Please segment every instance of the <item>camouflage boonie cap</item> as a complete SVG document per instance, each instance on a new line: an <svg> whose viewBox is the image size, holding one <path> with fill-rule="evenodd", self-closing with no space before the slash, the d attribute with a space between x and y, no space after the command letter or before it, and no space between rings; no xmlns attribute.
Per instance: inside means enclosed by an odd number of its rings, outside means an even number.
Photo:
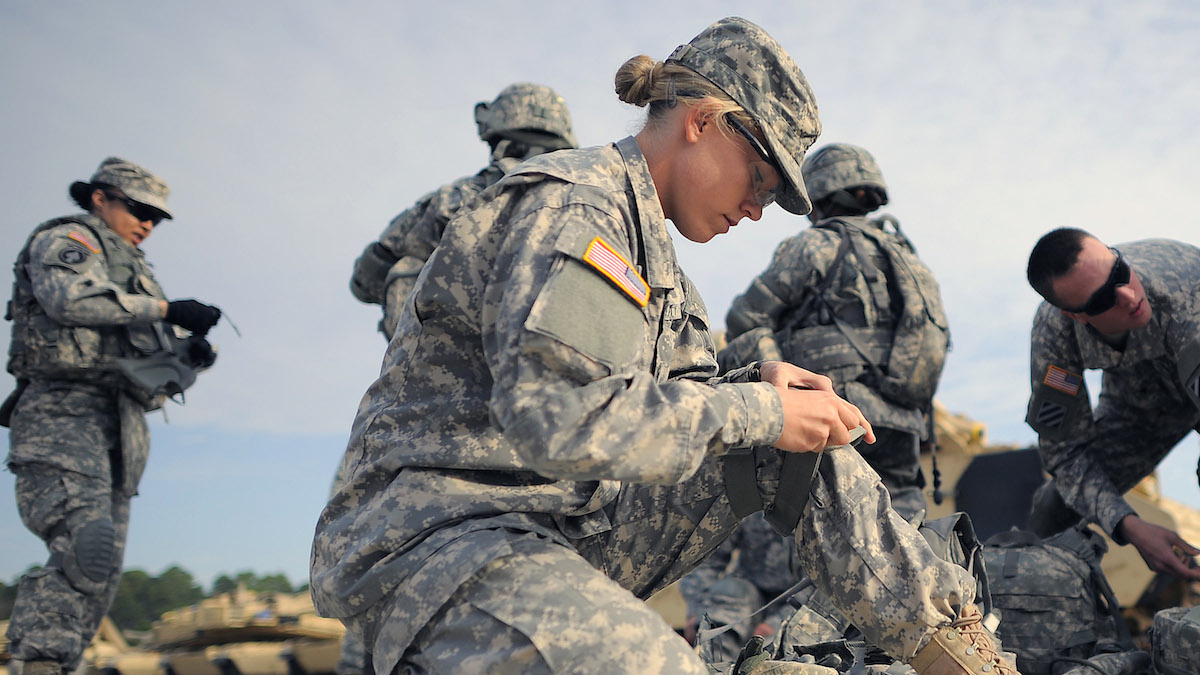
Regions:
<svg viewBox="0 0 1200 675"><path fill-rule="evenodd" d="M873 156L863 148L849 144L839 143L824 146L806 159L802 166L803 179L812 200L817 201L839 190L861 186L875 186L883 190L886 204L886 185L882 174Z"/></svg>
<svg viewBox="0 0 1200 675"><path fill-rule="evenodd" d="M559 141L557 149L578 147L578 143L573 133L570 115L564 100L552 88L532 83L517 83L504 88L492 103L482 102L475 105L475 117L480 138L488 142L501 138L509 138L518 141L545 145L547 140L555 139Z"/></svg>
<svg viewBox="0 0 1200 675"><path fill-rule="evenodd" d="M102 161L88 183L77 181L70 186L69 191L74 199L86 203L88 194L99 184L115 187L131 200L157 209L163 213L166 219L171 219L172 215L166 204L166 200L170 193L170 187L157 176L138 165L117 157L109 157Z"/></svg>
<svg viewBox="0 0 1200 675"><path fill-rule="evenodd" d="M742 18L730 17L716 22L688 43L677 48L667 59L685 66L709 80L727 94L753 117L763 131L768 149L783 174L784 185L778 196L779 204L789 212L799 215L808 214L812 208L802 177L800 166L806 151L820 134L821 126L814 96L803 74L787 52L760 27Z"/></svg>

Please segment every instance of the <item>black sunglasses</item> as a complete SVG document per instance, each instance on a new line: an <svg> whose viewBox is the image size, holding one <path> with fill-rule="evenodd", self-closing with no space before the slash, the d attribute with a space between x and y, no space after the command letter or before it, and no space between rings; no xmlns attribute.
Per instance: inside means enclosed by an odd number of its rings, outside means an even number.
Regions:
<svg viewBox="0 0 1200 675"><path fill-rule="evenodd" d="M134 201L123 195L109 195L110 198L119 201L125 205L127 211L135 218L139 221L150 222L154 227L163 220L164 216L159 209Z"/></svg>
<svg viewBox="0 0 1200 675"><path fill-rule="evenodd" d="M1116 292L1118 287L1128 285L1131 280L1131 268L1117 249L1109 248L1116 256L1114 263L1107 280L1101 287L1094 292L1085 304L1076 309L1066 308L1068 312L1085 314L1091 316L1096 316L1108 311L1116 305L1117 299Z"/></svg>

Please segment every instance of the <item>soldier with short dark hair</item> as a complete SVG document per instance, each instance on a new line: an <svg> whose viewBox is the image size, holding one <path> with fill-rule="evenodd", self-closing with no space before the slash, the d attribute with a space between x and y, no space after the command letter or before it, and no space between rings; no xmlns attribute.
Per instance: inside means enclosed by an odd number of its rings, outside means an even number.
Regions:
<svg viewBox="0 0 1200 675"><path fill-rule="evenodd" d="M73 200L87 212L49 220L36 228L18 256L8 318L13 321L8 368L19 384L0 410L0 422L11 428L7 466L16 476L17 508L26 527L47 544L50 554L47 564L22 576L8 630L13 658L24 663L24 675L55 675L75 669L115 596L121 573L131 498L135 495L150 449L144 413L162 406L165 394L185 388L199 371L215 362L215 353L203 336L220 318L220 309L192 300L167 300L139 246L161 220L173 218L165 203L170 190L164 181L136 164L112 156L104 160L88 182L78 181L69 187ZM180 378L156 384L141 367L148 362L153 372L177 372ZM193 334L189 337L174 332L175 325Z"/></svg>
<svg viewBox="0 0 1200 675"><path fill-rule="evenodd" d="M1025 421L1039 434L1039 451L1045 468L1052 478L1036 493L1029 528L1045 537L1085 520L1098 525L1118 543L1134 545L1150 569L1184 579L1200 580L1200 569L1189 568L1183 560L1200 552L1175 532L1142 520L1122 495L1151 473L1185 435L1200 425L1200 247L1165 239L1141 240L1109 247L1083 229L1061 228L1044 235L1030 253L1026 279L1044 299L1033 320L1031 356L1032 393ZM1083 373L1091 369L1103 370L1099 403L1093 412Z"/></svg>

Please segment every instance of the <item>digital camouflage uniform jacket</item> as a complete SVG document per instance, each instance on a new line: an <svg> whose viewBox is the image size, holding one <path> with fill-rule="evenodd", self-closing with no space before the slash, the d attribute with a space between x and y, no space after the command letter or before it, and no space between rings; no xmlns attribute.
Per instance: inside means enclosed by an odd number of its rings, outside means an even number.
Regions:
<svg viewBox="0 0 1200 675"><path fill-rule="evenodd" d="M161 344L155 334L163 317L160 301L166 298L141 250L129 244L91 214L80 214L40 224L19 256L10 311L14 322L9 367L16 378L38 382L67 381L93 392L111 392L114 414L121 416L125 494L134 494L148 455L143 412L161 404L161 398L149 400L119 373L113 358L157 352ZM50 423L39 429L13 428L8 464L39 462L103 479L110 478L108 450L64 426ZM58 432L74 437L52 440ZM32 395L41 388L33 386L25 395ZM50 446L64 451L47 453Z"/></svg>
<svg viewBox="0 0 1200 675"><path fill-rule="evenodd" d="M855 230L860 228L899 247L909 247L906 237L883 230L882 220L846 216L825 220L780 243L767 269L754 280L748 290L734 299L726 317L726 336L729 341L756 327L766 327L773 335L774 346L786 361L830 376L838 394L860 408L872 425L926 435L926 417L931 401L922 410L890 400L865 381L869 375L850 346L833 350L851 355L840 365L811 362L812 353L801 353L790 343L789 334L796 329L826 327L835 343L847 344L847 340L835 331L829 311L818 303L802 320L794 315L821 285L836 258L842 238L835 228L819 226L834 220L849 222L848 235L855 238L859 250L870 257L875 268L886 273L875 285L869 283L851 251L847 253L827 294L833 311L846 325L880 330L879 346L886 350L888 333L899 312L892 294L885 287L893 282L888 257L872 239ZM919 276L925 290L925 304L940 326L947 325L940 297L931 271L914 254L908 257L912 274ZM886 363L886 351L879 356Z"/></svg>
<svg viewBox="0 0 1200 675"><path fill-rule="evenodd" d="M717 371L705 308L692 283L681 273L645 159L633 138L609 146L552 153L531 160L483 194L474 209L454 219L419 279L386 354L381 376L368 390L359 407L344 462L349 478L320 515L313 546L311 576L316 606L327 616L349 617L368 609L386 593L398 592L408 634L388 636L400 653L459 585L489 561L508 552L505 531L533 532L570 546L570 539L608 530L604 507L616 497L622 481L673 484L690 477L708 454L774 442L782 431L783 417L778 395L769 383L709 384Z"/></svg>
<svg viewBox="0 0 1200 675"><path fill-rule="evenodd" d="M1067 505L1089 520L1102 526L1111 536L1121 518L1135 512L1122 495L1154 470L1167 453L1200 422L1200 405L1196 397L1196 378L1200 357L1200 248L1174 241L1158 239L1132 242L1117 246L1142 283L1153 313L1149 324L1130 332L1123 352L1108 346L1093 329L1073 320L1048 303L1042 303L1033 321L1031 359L1032 394L1026 421L1038 432L1041 458ZM1093 414L1083 372L1090 369L1104 370L1098 406Z"/></svg>

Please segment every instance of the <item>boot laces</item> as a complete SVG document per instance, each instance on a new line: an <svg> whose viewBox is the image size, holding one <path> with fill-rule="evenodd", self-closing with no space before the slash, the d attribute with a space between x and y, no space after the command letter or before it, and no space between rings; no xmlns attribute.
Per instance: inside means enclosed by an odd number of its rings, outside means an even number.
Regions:
<svg viewBox="0 0 1200 675"><path fill-rule="evenodd" d="M951 627L957 630L979 653L981 657L992 666L995 675L1020 675L996 649L993 641L984 628L982 622L982 616L974 606L969 605L964 607L960 617L951 623Z"/></svg>

